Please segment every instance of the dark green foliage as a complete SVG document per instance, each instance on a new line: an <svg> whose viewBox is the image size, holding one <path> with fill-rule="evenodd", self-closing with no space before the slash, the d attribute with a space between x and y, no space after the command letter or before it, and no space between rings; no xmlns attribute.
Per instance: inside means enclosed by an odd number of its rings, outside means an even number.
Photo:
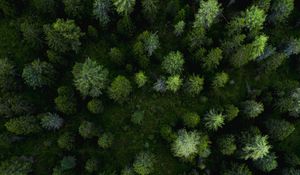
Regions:
<svg viewBox="0 0 300 175"><path fill-rule="evenodd" d="M222 50L219 48L214 48L216 49L212 49L204 59L203 57L203 63L202 67L206 70L210 71L214 69L219 65L221 60L222 60Z"/></svg>
<svg viewBox="0 0 300 175"><path fill-rule="evenodd" d="M252 175L252 173L248 167L247 165L243 164L239 164L233 163L235 164L232 164L230 169L223 171L225 172L221 175Z"/></svg>
<svg viewBox="0 0 300 175"><path fill-rule="evenodd" d="M37 48L41 46L42 46L43 42L41 37L43 32L41 26L37 23L28 21L24 21L20 26L20 29L23 35L25 42L29 45L33 46L33 48Z"/></svg>
<svg viewBox="0 0 300 175"><path fill-rule="evenodd" d="M163 61L162 64L162 69L167 73L172 75L179 74L181 73L183 69L184 59L182 53L181 53L178 51L174 52L170 52L167 56L165 56Z"/></svg>
<svg viewBox="0 0 300 175"><path fill-rule="evenodd" d="M269 153L269 154L261 158L254 161L254 165L259 169L264 172L269 172L275 169L276 167L277 169L278 162L277 164L276 158L277 158L275 154L273 153Z"/></svg>
<svg viewBox="0 0 300 175"><path fill-rule="evenodd" d="M53 84L53 80L55 75L55 71L52 65L44 61L36 60L35 59L32 63L25 66L22 73L22 76L26 84L30 86L34 89L43 87L44 86Z"/></svg>
<svg viewBox="0 0 300 175"><path fill-rule="evenodd" d="M75 157L71 156L67 156L63 157L63 158L60 163L62 171L63 170L68 170L74 168L76 164L76 160Z"/></svg>
<svg viewBox="0 0 300 175"><path fill-rule="evenodd" d="M110 133L105 133L101 135L98 140L98 144L101 148L105 149L110 147L112 145L113 139L113 135Z"/></svg>
<svg viewBox="0 0 300 175"><path fill-rule="evenodd" d="M0 169L1 175L25 175L29 174L32 170L32 163L29 161L24 157L13 157L7 160L2 161L0 165Z"/></svg>
<svg viewBox="0 0 300 175"><path fill-rule="evenodd" d="M83 123L82 121L78 129L80 135L84 138L92 138L94 135L95 137L96 131L95 125L91 122L87 121L83 121Z"/></svg>
<svg viewBox="0 0 300 175"><path fill-rule="evenodd" d="M89 58L87 58L84 63L76 63L73 68L74 84L77 90L79 90L83 96L89 96L96 97L102 94L104 89L105 89L107 84L108 70L101 65L97 64L97 62L92 60Z"/></svg>
<svg viewBox="0 0 300 175"><path fill-rule="evenodd" d="M127 16L128 15L133 11L135 4L135 0L113 0L113 3L116 8L116 11L120 14Z"/></svg>
<svg viewBox="0 0 300 175"><path fill-rule="evenodd" d="M237 117L239 113L239 109L235 106L233 105L226 105L225 108L225 119L228 121L230 121Z"/></svg>
<svg viewBox="0 0 300 175"><path fill-rule="evenodd" d="M99 162L98 161L96 158L91 158L87 160L85 164L85 168L87 172L92 173L96 171L97 171Z"/></svg>
<svg viewBox="0 0 300 175"><path fill-rule="evenodd" d="M108 93L110 98L117 102L122 103L125 101L131 92L132 91L132 87L130 82L126 77L119 75L113 81L108 89Z"/></svg>
<svg viewBox="0 0 300 175"><path fill-rule="evenodd" d="M115 47L113 48L111 48L109 54L110 58L112 62L118 64L116 65L121 65L123 62L124 58L123 58L124 56L120 49L119 49Z"/></svg>
<svg viewBox="0 0 300 175"><path fill-rule="evenodd" d="M40 127L39 127L37 119L33 116L23 116L19 117L13 118L6 122L5 125L6 129L11 132L18 135L27 135L32 133L36 133L40 131Z"/></svg>
<svg viewBox="0 0 300 175"><path fill-rule="evenodd" d="M15 66L6 58L4 59L0 59L0 88L5 91L9 89L14 88L16 85L15 79L17 74L16 73Z"/></svg>
<svg viewBox="0 0 300 175"><path fill-rule="evenodd" d="M76 17L80 17L83 13L84 8L83 3L81 0L63 0L64 6L64 10L67 15L72 18Z"/></svg>
<svg viewBox="0 0 300 175"><path fill-rule="evenodd" d="M233 135L227 135L220 137L217 143L218 143L218 145L220 152L224 155L232 155L235 151L237 149L235 138Z"/></svg>
<svg viewBox="0 0 300 175"><path fill-rule="evenodd" d="M57 19L57 21L51 25L46 25L45 24L44 29L46 36L46 38L48 42L48 46L53 50L56 52L63 53L70 51L74 51L76 52L78 51L81 44L80 39L83 34L80 29L75 23L74 20L69 20Z"/></svg>
<svg viewBox="0 0 300 175"><path fill-rule="evenodd" d="M185 114L184 114L182 118L183 118L183 123L184 121L185 126L192 128L196 127L200 122L200 117L197 113L193 112L189 112Z"/></svg>
<svg viewBox="0 0 300 175"><path fill-rule="evenodd" d="M62 134L61 134L58 139L57 142L59 147L63 149L70 150L74 147L74 144L75 140L73 135L67 132Z"/></svg>
<svg viewBox="0 0 300 175"><path fill-rule="evenodd" d="M186 82L186 87L185 89L187 93L191 96L196 96L200 94L200 93L203 89L204 82L204 78L200 78L202 77L195 75L191 75L193 76L190 76Z"/></svg>
<svg viewBox="0 0 300 175"><path fill-rule="evenodd" d="M258 115L262 113L264 111L264 107L262 103L254 101L255 100L249 100L242 103L243 108L242 111L245 116L245 117L249 118L253 118L258 117Z"/></svg>
<svg viewBox="0 0 300 175"><path fill-rule="evenodd" d="M295 128L295 126L291 123L282 119L283 120L275 119L270 119L266 121L265 124L269 135L272 139L281 141L288 137L288 136L294 132Z"/></svg>
<svg viewBox="0 0 300 175"><path fill-rule="evenodd" d="M154 170L154 166L156 159L155 161L155 157L152 153L148 152L142 152L137 155L135 160L133 164L133 168L136 173L140 175L145 175L152 174Z"/></svg>
<svg viewBox="0 0 300 175"><path fill-rule="evenodd" d="M99 22L102 26L106 26L110 21L109 12L110 14L112 3L111 5L111 1L107 0L95 0L93 4L93 14L95 17Z"/></svg>
<svg viewBox="0 0 300 175"><path fill-rule="evenodd" d="M136 111L132 114L131 118L131 122L137 125L141 125L143 121L144 117L144 111Z"/></svg>
<svg viewBox="0 0 300 175"><path fill-rule="evenodd" d="M98 99L93 99L89 101L87 105L87 108L91 113L96 114L102 113L104 109L102 101Z"/></svg>
<svg viewBox="0 0 300 175"><path fill-rule="evenodd" d="M56 103L56 108L61 112L65 113L66 114L72 114L76 113L77 110L76 99L74 96L74 92L72 88L66 86L63 86L59 87L57 91L58 91L58 96L54 99L55 105Z"/></svg>
<svg viewBox="0 0 300 175"><path fill-rule="evenodd" d="M19 95L12 95L14 96L7 94L9 95L5 95L2 97L0 97L0 115L3 116L7 117L11 117L15 115L19 115L31 113L32 109L33 110L32 106L23 96Z"/></svg>
<svg viewBox="0 0 300 175"><path fill-rule="evenodd" d="M214 81L213 79L212 86L215 88L220 88L224 87L229 80L229 75L227 73L223 72L219 73L218 72L215 76Z"/></svg>
<svg viewBox="0 0 300 175"><path fill-rule="evenodd" d="M286 22L287 17L288 17L293 10L294 8L294 0L274 0L274 1L271 6L271 12L269 16L269 20L273 23L279 23Z"/></svg>

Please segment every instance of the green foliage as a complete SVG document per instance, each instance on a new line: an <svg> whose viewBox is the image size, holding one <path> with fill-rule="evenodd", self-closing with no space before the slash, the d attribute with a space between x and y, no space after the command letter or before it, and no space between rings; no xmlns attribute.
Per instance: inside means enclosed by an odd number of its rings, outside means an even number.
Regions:
<svg viewBox="0 0 300 175"><path fill-rule="evenodd" d="M153 23L156 18L159 8L158 5L159 5L159 1L157 0L143 0L141 1L142 5L142 12L146 19L150 21L149 22Z"/></svg>
<svg viewBox="0 0 300 175"><path fill-rule="evenodd" d="M187 131L184 129L180 130L179 129L177 137L172 144L172 150L175 156L178 157L182 158L184 160L193 160L196 156L198 152L198 147L200 143L200 133L199 133L195 131Z"/></svg>
<svg viewBox="0 0 300 175"><path fill-rule="evenodd" d="M239 164L236 163L232 164L230 169L223 171L225 172L221 175L252 175L252 173L246 164Z"/></svg>
<svg viewBox="0 0 300 175"><path fill-rule="evenodd" d="M22 73L22 77L27 85L31 86L33 89L40 88L44 86L53 84L53 81L55 73L54 69L52 65L44 61L36 60L35 59L32 63L25 66Z"/></svg>
<svg viewBox="0 0 300 175"><path fill-rule="evenodd" d="M63 0L64 6L64 10L67 15L72 18L77 17L81 17L82 14L84 10L83 2L80 0Z"/></svg>
<svg viewBox="0 0 300 175"><path fill-rule="evenodd" d="M113 0L113 4L116 8L116 10L118 13L126 16L130 14L134 9L135 4L135 0Z"/></svg>
<svg viewBox="0 0 300 175"><path fill-rule="evenodd" d="M143 121L144 117L144 111L136 111L132 114L131 118L131 122L137 125L141 125Z"/></svg>
<svg viewBox="0 0 300 175"><path fill-rule="evenodd" d="M104 89L106 88L108 75L109 74L108 70L101 65L97 64L97 62L92 60L89 58L87 58L84 63L76 63L73 68L74 84L77 90L79 90L83 96L89 96L96 97L102 94Z"/></svg>
<svg viewBox="0 0 300 175"><path fill-rule="evenodd" d="M72 114L76 113L77 109L76 98L73 96L75 95L73 89L69 87L65 86L60 86L62 87L59 87L57 91L58 91L58 95L54 100L54 101L56 105L57 110L58 110L61 112L70 115L68 114Z"/></svg>
<svg viewBox="0 0 300 175"><path fill-rule="evenodd" d="M75 141L74 137L71 133L67 132L66 132L62 134L61 134L58 139L57 142L59 147L63 149L70 150L74 147L74 143Z"/></svg>
<svg viewBox="0 0 300 175"><path fill-rule="evenodd" d="M176 134L174 134L174 132L172 130L171 126L167 125L165 125L160 128L160 133L163 139L164 139L170 142L176 139Z"/></svg>
<svg viewBox="0 0 300 175"><path fill-rule="evenodd" d="M92 173L96 171L97 171L99 162L98 161L96 158L91 158L87 160L85 164L85 170L90 173Z"/></svg>
<svg viewBox="0 0 300 175"><path fill-rule="evenodd" d="M256 136L252 137L246 141L243 145L242 150L242 155L241 153L242 158L246 160L249 159L256 160L265 156L268 155L269 151L271 147L268 142L267 140L268 138L267 136L255 135Z"/></svg>
<svg viewBox="0 0 300 175"><path fill-rule="evenodd" d="M140 88L145 85L148 80L148 78L143 71L141 71L135 74L135 81L138 87Z"/></svg>
<svg viewBox="0 0 300 175"><path fill-rule="evenodd" d="M102 101L98 99L93 99L89 101L87 105L87 109L92 113L94 114L98 114L102 113L104 109Z"/></svg>
<svg viewBox="0 0 300 175"><path fill-rule="evenodd" d="M210 28L211 26L215 21L217 17L221 12L221 6L218 2L217 0L208 0L204 1L201 1L200 3L200 7L195 17L195 21L193 25L194 28Z"/></svg>
<svg viewBox="0 0 300 175"><path fill-rule="evenodd" d="M63 119L57 114L56 113L52 113L48 112L49 113L41 114L41 126L46 129L49 130L57 130L61 128L63 124Z"/></svg>
<svg viewBox="0 0 300 175"><path fill-rule="evenodd" d="M0 165L0 169L1 175L26 175L32 172L32 163L29 161L24 157L13 157L7 160L2 161Z"/></svg>
<svg viewBox="0 0 300 175"><path fill-rule="evenodd" d="M115 47L113 48L111 48L109 54L110 58L112 62L118 64L116 65L120 65L122 64L124 60L124 56L120 49Z"/></svg>
<svg viewBox="0 0 300 175"><path fill-rule="evenodd" d="M122 168L121 175L134 175L135 174L132 168L126 167L123 169Z"/></svg>
<svg viewBox="0 0 300 175"><path fill-rule="evenodd" d="M130 81L125 77L121 75L120 75L116 77L111 84L108 90L109 97L115 101L121 103L123 103L127 98L130 94L132 90L132 87Z"/></svg>
<svg viewBox="0 0 300 175"><path fill-rule="evenodd" d="M36 133L40 131L40 126L39 128L38 122L36 118L32 116L23 116L19 117L13 118L6 122L5 125L6 129L11 132L18 135L27 135L32 133Z"/></svg>
<svg viewBox="0 0 300 175"><path fill-rule="evenodd" d="M51 25L46 25L44 26L44 30L46 35L46 39L50 48L56 52L61 53L72 51L78 52L81 44L80 39L83 35L81 32L80 28L75 24L74 20L69 20L57 19L57 21Z"/></svg>
<svg viewBox="0 0 300 175"><path fill-rule="evenodd" d="M276 105L282 113L283 112L289 112L290 115L294 117L299 117L300 109L300 88L297 88L295 89L287 94L287 95L279 99Z"/></svg>
<svg viewBox="0 0 300 175"><path fill-rule="evenodd" d="M179 90L182 84L182 80L179 75L176 75L168 77L168 79L166 81L166 89L171 91L175 93L176 92Z"/></svg>
<svg viewBox="0 0 300 175"><path fill-rule="evenodd" d="M185 90L189 95L193 97L199 95L200 93L203 89L204 82L204 78L200 78L202 77L195 75L193 75L189 77L186 83L186 87Z"/></svg>
<svg viewBox="0 0 300 175"><path fill-rule="evenodd" d="M154 165L156 161L155 157L152 153L148 152L140 152L136 157L134 162L133 164L133 168L136 173L140 175L145 175L152 174L154 170Z"/></svg>
<svg viewBox="0 0 300 175"><path fill-rule="evenodd" d="M3 97L0 97L0 115L3 116L10 117L20 115L24 115L29 113L33 110L32 105L28 102L24 96L19 95L15 94L17 95L6 94L8 95L3 95Z"/></svg>
<svg viewBox="0 0 300 175"><path fill-rule="evenodd" d="M225 136L220 137L217 142L218 144L219 149L222 154L225 155L230 155L234 154L235 150L236 152L237 147L235 142L236 142L234 135L223 135Z"/></svg>
<svg viewBox="0 0 300 175"><path fill-rule="evenodd" d="M222 127L225 123L223 122L225 122L225 118L222 113L220 113L216 112L213 108L212 110L209 110L209 111L206 115L204 119L204 124L207 129L215 131Z"/></svg>
<svg viewBox="0 0 300 175"><path fill-rule="evenodd" d="M295 128L295 126L291 123L282 119L270 119L265 122L265 123L267 130L268 134L272 139L281 141L288 137L288 136L294 132Z"/></svg>
<svg viewBox="0 0 300 175"><path fill-rule="evenodd" d="M153 55L154 52L158 49L160 44L159 42L159 38L157 34L158 33L152 33L148 31L145 31L139 35L135 44L134 53L140 57L147 56L149 57Z"/></svg>
<svg viewBox="0 0 300 175"><path fill-rule="evenodd" d="M225 118L227 121L231 121L238 116L239 112L239 110L236 106L232 105L229 105L225 106Z"/></svg>
<svg viewBox="0 0 300 175"><path fill-rule="evenodd" d="M76 165L76 161L75 157L71 156L67 156L63 157L63 158L60 163L62 171L63 170L69 170L75 167Z"/></svg>
<svg viewBox="0 0 300 175"><path fill-rule="evenodd" d="M55 9L56 5L56 1L54 0L33 0L32 2L34 6L38 11L40 13L53 13Z"/></svg>
<svg viewBox="0 0 300 175"><path fill-rule="evenodd" d="M84 138L93 138L91 137L95 136L96 132L96 129L93 123L88 121L85 121L81 122L81 123L78 130L80 135Z"/></svg>
<svg viewBox="0 0 300 175"><path fill-rule="evenodd" d="M200 117L197 113L193 112L188 112L187 114L186 112L183 116L183 119L184 125L191 128L195 128L200 122Z"/></svg>
<svg viewBox="0 0 300 175"><path fill-rule="evenodd" d="M282 65L285 60L287 60L287 58L286 54L282 53L277 53L268 58L267 59L264 63L263 67L264 67L266 73L269 73L276 70L278 67Z"/></svg>
<svg viewBox="0 0 300 175"><path fill-rule="evenodd" d="M250 118L255 118L259 116L259 114L260 114L264 111L264 107L263 103L254 101L255 100L249 100L242 103L243 108L242 109L242 113L243 113L245 117Z"/></svg>
<svg viewBox="0 0 300 175"><path fill-rule="evenodd" d="M14 89L16 85L16 83L15 79L17 74L16 71L15 66L6 58L4 59L0 59L0 89L6 91L10 89Z"/></svg>
<svg viewBox="0 0 300 175"><path fill-rule="evenodd" d="M113 142L113 135L110 133L105 133L101 135L98 140L98 144L101 148L105 149L111 147L111 146Z"/></svg>
<svg viewBox="0 0 300 175"><path fill-rule="evenodd" d="M269 21L270 21L275 24L280 23L286 22L287 19L293 10L294 8L294 0L274 0L271 6L271 13L269 17Z"/></svg>
<svg viewBox="0 0 300 175"><path fill-rule="evenodd" d="M282 171L282 175L299 175L300 173L300 169L291 168L287 168Z"/></svg>
<svg viewBox="0 0 300 175"><path fill-rule="evenodd" d="M212 86L215 88L221 88L225 86L229 80L229 75L227 73L223 72L219 73L218 72L215 76L214 81L213 79Z"/></svg>
<svg viewBox="0 0 300 175"><path fill-rule="evenodd" d="M168 55L164 57L164 59L162 63L162 69L167 73L173 75L179 74L183 71L183 67L185 60L184 62L183 54L181 52L177 51L175 52L173 51L168 54Z"/></svg>
<svg viewBox="0 0 300 175"><path fill-rule="evenodd" d="M99 21L100 25L105 26L110 22L110 19L109 14L111 10L111 5L112 7L111 1L107 0L95 0L93 4L93 14L98 21Z"/></svg>
<svg viewBox="0 0 300 175"><path fill-rule="evenodd" d="M182 21L180 21L174 25L174 34L177 36L183 35L181 34L184 32L185 26L186 25L184 21L180 20Z"/></svg>
<svg viewBox="0 0 300 175"><path fill-rule="evenodd" d="M213 48L203 60L203 63L202 67L206 70L210 71L214 69L216 69L223 57L222 56L222 50L219 48L214 48L214 50Z"/></svg>
<svg viewBox="0 0 300 175"><path fill-rule="evenodd" d="M32 48L38 48L43 45L41 37L42 33L43 32L41 27L40 27L38 23L31 22L29 21L25 21L20 25L20 29L23 35L25 42L30 45L34 47Z"/></svg>
<svg viewBox="0 0 300 175"><path fill-rule="evenodd" d="M259 169L264 172L269 172L277 168L278 162L277 164L276 158L277 158L275 154L273 153L269 153L269 154L265 156L254 161L254 165Z"/></svg>

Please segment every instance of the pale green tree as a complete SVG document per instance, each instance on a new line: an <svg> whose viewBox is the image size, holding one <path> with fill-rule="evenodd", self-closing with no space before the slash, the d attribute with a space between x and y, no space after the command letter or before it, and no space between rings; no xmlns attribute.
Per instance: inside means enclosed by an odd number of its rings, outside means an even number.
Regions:
<svg viewBox="0 0 300 175"><path fill-rule="evenodd" d="M164 57L164 59L162 63L162 69L167 73L172 75L179 74L183 71L183 67L185 60L184 62L183 54L181 52L177 51L175 52L173 51L168 54L168 55Z"/></svg>
<svg viewBox="0 0 300 175"><path fill-rule="evenodd" d="M268 136L256 135L255 136L248 139L246 141L243 145L241 151L241 156L244 160L253 159L251 160L256 160L260 158L262 158L268 154L271 148L271 147L268 142Z"/></svg>
<svg viewBox="0 0 300 175"><path fill-rule="evenodd" d="M113 81L108 89L108 94L110 98L117 102L122 103L125 101L130 94L132 90L132 87L130 82L125 76L119 75Z"/></svg>
<svg viewBox="0 0 300 175"><path fill-rule="evenodd" d="M23 116L19 117L13 118L9 120L4 124L7 130L15 134L20 135L28 135L32 133L36 133L40 131L40 127L36 118L37 117L31 116Z"/></svg>
<svg viewBox="0 0 300 175"><path fill-rule="evenodd" d="M175 93L176 92L179 90L182 85L182 80L179 75L176 75L168 77L168 79L166 81L166 89L171 91Z"/></svg>
<svg viewBox="0 0 300 175"><path fill-rule="evenodd" d="M145 85L148 80L148 78L143 71L138 71L140 72L136 73L134 79L135 77L135 81L138 87L140 88Z"/></svg>
<svg viewBox="0 0 300 175"><path fill-rule="evenodd" d="M135 3L136 3L135 0L113 0L113 4L116 8L116 10L118 13L126 16L130 14L134 9Z"/></svg>
<svg viewBox="0 0 300 175"><path fill-rule="evenodd" d="M209 110L204 119L204 124L207 129L215 131L222 127L225 123L225 118L222 113L218 113L216 110L212 109L210 110Z"/></svg>
<svg viewBox="0 0 300 175"><path fill-rule="evenodd" d="M154 165L156 160L154 154L153 154L149 152L140 152L136 157L134 162L133 165L133 169L137 174L142 175L148 175L153 173L154 169Z"/></svg>

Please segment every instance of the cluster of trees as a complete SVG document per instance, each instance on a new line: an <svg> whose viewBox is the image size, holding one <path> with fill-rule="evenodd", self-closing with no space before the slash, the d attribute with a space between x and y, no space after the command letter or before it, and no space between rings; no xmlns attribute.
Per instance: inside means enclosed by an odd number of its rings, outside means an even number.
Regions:
<svg viewBox="0 0 300 175"><path fill-rule="evenodd" d="M300 174L300 157L298 149L299 140L300 92L299 66L300 40L299 24L300 10L299 3L293 0L250 0L244 1L194 0L187 2L176 0L163 1L155 0L61 0L22 0L18 1L0 0L0 175L50 174L54 175L85 174L114 175L154 175L187 175L210 174L233 175L270 174L295 175Z"/></svg>

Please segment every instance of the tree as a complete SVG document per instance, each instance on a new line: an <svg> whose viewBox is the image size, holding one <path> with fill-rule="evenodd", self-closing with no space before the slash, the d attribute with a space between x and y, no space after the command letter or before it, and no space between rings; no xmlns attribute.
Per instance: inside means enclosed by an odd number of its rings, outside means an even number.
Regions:
<svg viewBox="0 0 300 175"><path fill-rule="evenodd" d="M48 112L49 113L41 114L41 126L46 129L49 130L57 130L61 128L63 124L63 119L57 114L56 113L52 113Z"/></svg>
<svg viewBox="0 0 300 175"><path fill-rule="evenodd" d="M134 46L134 52L137 56L141 57L145 56L149 57L153 55L154 52L158 49L160 44L159 42L159 38L157 34L158 33L152 33L148 31L145 31L139 35L136 42Z"/></svg>
<svg viewBox="0 0 300 175"><path fill-rule="evenodd" d="M57 91L58 93L58 97L55 98L54 101L56 105L57 110L63 113L68 114L68 115L73 114L77 112L77 107L75 95L74 93L75 93L73 89L69 87L65 86L60 86Z"/></svg>
<svg viewBox="0 0 300 175"><path fill-rule="evenodd" d="M200 122L200 117L197 113L193 112L188 112L183 115L183 119L184 125L191 128L195 128Z"/></svg>
<svg viewBox="0 0 300 175"><path fill-rule="evenodd" d="M221 88L225 86L229 80L229 75L227 73L223 72L219 73L218 72L215 76L214 81L213 79L212 86L215 88Z"/></svg>
<svg viewBox="0 0 300 175"><path fill-rule="evenodd" d="M213 109L211 110L209 110L209 111L206 115L204 119L204 124L207 129L215 131L222 127L224 124L225 117L221 114L223 113L218 113Z"/></svg>
<svg viewBox="0 0 300 175"><path fill-rule="evenodd" d="M18 135L27 135L29 134L38 132L40 129L36 118L32 116L20 116L22 117L13 118L6 122L5 125L6 129L9 131Z"/></svg>
<svg viewBox="0 0 300 175"><path fill-rule="evenodd" d="M89 58L87 58L84 63L76 63L73 68L74 84L77 90L79 90L83 96L88 96L97 97L102 94L107 85L107 81L108 75L109 74L108 70L101 65L97 64L97 62L92 60Z"/></svg>
<svg viewBox="0 0 300 175"><path fill-rule="evenodd" d="M111 147L113 140L113 135L110 133L105 133L101 135L98 140L98 144L101 148L105 149Z"/></svg>
<svg viewBox="0 0 300 175"><path fill-rule="evenodd" d="M195 131L187 131L184 129L178 131L177 137L172 144L172 150L175 156L178 157L182 158L184 160L193 160L196 156L198 152L198 147L200 143L200 133L199 133Z"/></svg>
<svg viewBox="0 0 300 175"><path fill-rule="evenodd" d="M172 91L173 93L177 92L180 88L182 84L182 80L179 75L176 75L172 76L168 77L168 78L166 82L166 89Z"/></svg>
<svg viewBox="0 0 300 175"><path fill-rule="evenodd" d="M202 66L205 70L210 71L211 71L216 68L218 68L216 67L220 64L220 60L221 61L223 57L222 56L222 50L219 48L215 48L211 50L208 54L203 60L203 64Z"/></svg>
<svg viewBox="0 0 300 175"><path fill-rule="evenodd" d="M26 175L32 172L32 162L28 161L25 157L12 157L12 158L2 161L0 165L0 169L1 175Z"/></svg>
<svg viewBox="0 0 300 175"><path fill-rule="evenodd" d="M299 54L300 52L300 39L293 39L295 38L291 39L288 43L286 48L284 49L284 53L288 56L290 56L294 54Z"/></svg>
<svg viewBox="0 0 300 175"><path fill-rule="evenodd" d="M107 0L95 0L93 6L93 14L97 20L98 20L101 26L106 26L110 21L109 12L110 14L111 8L112 6L111 1Z"/></svg>
<svg viewBox="0 0 300 175"><path fill-rule="evenodd" d="M248 139L243 145L242 150L241 157L246 160L249 159L256 160L260 158L262 158L268 154L271 147L268 142L268 140L267 142L268 136L256 135L255 136Z"/></svg>
<svg viewBox="0 0 300 175"><path fill-rule="evenodd" d="M104 109L102 101L98 99L93 99L89 101L87 105L87 109L92 113L94 114L98 114L102 113Z"/></svg>
<svg viewBox="0 0 300 175"><path fill-rule="evenodd" d="M277 158L275 154L273 153L269 153L269 154L265 156L254 161L254 166L260 170L267 173L277 168L278 164L276 160Z"/></svg>
<svg viewBox="0 0 300 175"><path fill-rule="evenodd" d="M264 106L261 102L257 102L253 100L248 100L242 103L243 108L242 111L244 115L248 118L254 118L256 117L264 111Z"/></svg>
<svg viewBox="0 0 300 175"><path fill-rule="evenodd" d="M281 97L278 101L276 105L277 108L279 108L280 112L288 112L289 114L290 115L294 117L299 117L300 111L300 88L296 88L283 97Z"/></svg>
<svg viewBox="0 0 300 175"><path fill-rule="evenodd" d="M193 75L189 77L186 83L186 86L185 90L189 95L194 97L195 96L199 95L200 93L203 89L204 82L204 78L200 78L202 77L195 75Z"/></svg>
<svg viewBox="0 0 300 175"><path fill-rule="evenodd" d="M183 66L185 61L184 60L182 53L181 53L178 51L175 52L173 51L168 54L168 55L164 57L164 59L162 63L162 69L167 73L173 75L180 74L183 70Z"/></svg>
<svg viewBox="0 0 300 175"><path fill-rule="evenodd" d="M284 53L275 53L275 54L266 59L263 65L264 69L266 73L271 73L271 72L276 70L277 68L283 64L286 59L287 61L287 55Z"/></svg>
<svg viewBox="0 0 300 175"><path fill-rule="evenodd" d="M286 21L286 20L289 16L293 10L294 8L294 0L274 0L271 6L271 12L268 18L270 22L271 22L275 24L282 23Z"/></svg>
<svg viewBox="0 0 300 175"><path fill-rule="evenodd" d="M96 129L93 123L88 121L85 121L81 122L81 123L78 130L80 135L84 138L93 138L91 137L95 136L96 132Z"/></svg>
<svg viewBox="0 0 300 175"><path fill-rule="evenodd" d="M26 43L34 48L40 48L42 46L43 42L41 37L43 32L41 26L37 23L29 21L25 21L20 25L20 29L23 35L24 40Z"/></svg>
<svg viewBox="0 0 300 175"><path fill-rule="evenodd" d="M156 79L158 80L154 83L153 88L155 91L160 92L165 92L167 88L166 85L165 77L160 77L162 78Z"/></svg>
<svg viewBox="0 0 300 175"><path fill-rule="evenodd" d="M232 105L226 105L225 108L225 118L227 121L231 121L238 116L239 112L239 110L236 106Z"/></svg>
<svg viewBox="0 0 300 175"><path fill-rule="evenodd" d="M185 27L185 22L182 20L180 21L174 25L174 34L177 36L179 36L183 34Z"/></svg>
<svg viewBox="0 0 300 175"><path fill-rule="evenodd" d="M125 167L123 170L122 168L121 175L134 175L135 174L133 169L129 167Z"/></svg>
<svg viewBox="0 0 300 175"><path fill-rule="evenodd" d="M235 142L236 142L234 135L225 135L219 138L217 144L218 142L218 146L220 151L223 155L231 155L236 151L237 147Z"/></svg>
<svg viewBox="0 0 300 175"><path fill-rule="evenodd" d="M142 12L145 18L148 20L152 23L153 23L156 18L159 8L158 6L159 2L158 0L143 0L141 1L142 5Z"/></svg>
<svg viewBox="0 0 300 175"><path fill-rule="evenodd" d="M288 137L288 136L294 132L295 128L295 126L291 123L285 120L281 119L270 119L265 122L265 125L267 129L268 134L272 139L276 140L281 141Z"/></svg>
<svg viewBox="0 0 300 175"><path fill-rule="evenodd" d="M75 24L74 20L69 20L57 19L57 21L51 25L46 25L44 26L44 30L46 35L46 39L48 42L48 46L53 50L56 52L61 53L65 53L71 51L79 52L78 51L81 44L80 39L83 35L81 32L80 28Z"/></svg>
<svg viewBox="0 0 300 175"><path fill-rule="evenodd" d="M44 61L36 60L35 59L32 63L25 66L22 73L22 76L26 84L32 87L33 89L40 88L47 85L51 85L53 82L55 75L54 67L50 64Z"/></svg>
<svg viewBox="0 0 300 175"><path fill-rule="evenodd" d="M143 71L141 71L135 74L135 81L139 88L140 88L145 85L148 80L148 78Z"/></svg>
<svg viewBox="0 0 300 175"><path fill-rule="evenodd" d="M56 5L56 1L52 0L34 0L32 1L33 5L39 13L41 13L48 14L46 13L53 14L51 13L55 12Z"/></svg>
<svg viewBox="0 0 300 175"><path fill-rule="evenodd" d="M116 77L111 84L108 90L109 97L115 101L121 103L123 103L132 91L132 87L130 81L125 77L121 75L120 75Z"/></svg>
<svg viewBox="0 0 300 175"><path fill-rule="evenodd" d="M233 163L231 166L231 168L227 170L226 169L222 175L252 175L252 173L246 164L241 164Z"/></svg>
<svg viewBox="0 0 300 175"><path fill-rule="evenodd" d="M29 103L29 102L25 96L16 94L12 95L13 94L7 94L0 97L0 115L3 116L9 117L21 115L29 114L34 110L32 104Z"/></svg>
<svg viewBox="0 0 300 175"><path fill-rule="evenodd" d="M195 17L195 21L193 25L193 28L205 28L207 29L211 27L211 26L215 21L218 16L221 12L222 11L220 7L221 7L217 0L207 0L205 1L201 1L200 3L200 7Z"/></svg>
<svg viewBox="0 0 300 175"><path fill-rule="evenodd" d="M118 13L123 15L126 16L131 15L129 14L133 11L135 4L135 0L113 0L113 4L116 8L116 10Z"/></svg>
<svg viewBox="0 0 300 175"><path fill-rule="evenodd" d="M68 132L66 132L61 135L59 137L57 141L59 147L63 149L70 150L74 147L74 144L75 140L74 135Z"/></svg>
<svg viewBox="0 0 300 175"><path fill-rule="evenodd" d="M85 170L90 173L92 173L96 171L97 171L99 162L98 161L96 158L91 158L87 160L85 164Z"/></svg>
<svg viewBox="0 0 300 175"><path fill-rule="evenodd" d="M62 171L63 170L68 170L73 169L76 165L76 158L73 156L64 156L62 160L60 162Z"/></svg>
<svg viewBox="0 0 300 175"><path fill-rule="evenodd" d="M141 125L143 121L144 117L144 111L136 111L132 114L131 118L131 122L132 122L137 125Z"/></svg>
<svg viewBox="0 0 300 175"><path fill-rule="evenodd" d="M169 125L163 125L162 127L161 125L160 131L160 135L161 135L163 139L168 140L166 141L171 142L176 139L177 136L176 135L172 130L172 127Z"/></svg>
<svg viewBox="0 0 300 175"><path fill-rule="evenodd" d="M10 89L14 89L16 86L16 81L15 81L17 73L16 72L14 64L13 64L6 58L2 59L0 59L0 89L4 91L6 91Z"/></svg>
<svg viewBox="0 0 300 175"><path fill-rule="evenodd" d="M83 15L84 9L83 2L80 0L63 0L64 6L64 10L67 15L72 18L77 17L81 17L82 13Z"/></svg>
<svg viewBox="0 0 300 175"><path fill-rule="evenodd" d="M122 64L124 60L124 56L122 52L119 48L115 47L114 47L110 49L109 55L112 62L117 64L118 65L122 65Z"/></svg>
<svg viewBox="0 0 300 175"><path fill-rule="evenodd" d="M145 175L152 174L154 170L154 166L156 159L155 161L155 157L152 153L148 152L140 152L136 157L134 162L133 164L133 168L136 173L140 175Z"/></svg>

